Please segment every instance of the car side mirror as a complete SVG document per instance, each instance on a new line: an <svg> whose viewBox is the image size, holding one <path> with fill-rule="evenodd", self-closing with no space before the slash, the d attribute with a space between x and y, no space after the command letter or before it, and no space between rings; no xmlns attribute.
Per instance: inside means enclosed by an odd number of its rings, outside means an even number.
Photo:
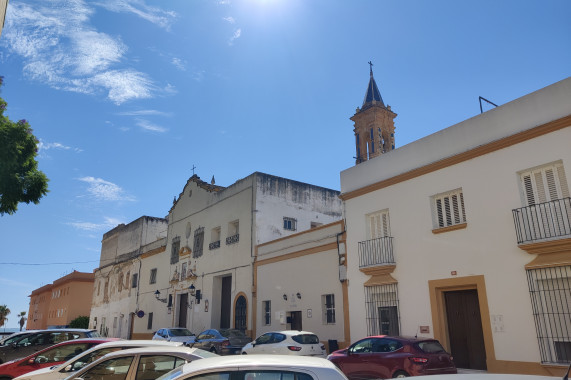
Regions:
<svg viewBox="0 0 571 380"><path fill-rule="evenodd" d="M28 364L34 364L36 359L36 357L33 357L28 360Z"/></svg>
<svg viewBox="0 0 571 380"><path fill-rule="evenodd" d="M64 368L65 373L66 372L70 372L72 369L72 364L69 365Z"/></svg>

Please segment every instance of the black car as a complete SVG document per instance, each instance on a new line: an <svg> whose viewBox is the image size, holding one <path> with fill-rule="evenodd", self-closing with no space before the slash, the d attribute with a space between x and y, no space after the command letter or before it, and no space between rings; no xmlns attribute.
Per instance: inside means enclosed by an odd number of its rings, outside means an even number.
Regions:
<svg viewBox="0 0 571 380"><path fill-rule="evenodd" d="M222 355L240 354L241 348L252 340L249 336L245 335L241 330L233 329L210 329L200 333L194 341L188 341L189 346L198 348Z"/></svg>
<svg viewBox="0 0 571 380"><path fill-rule="evenodd" d="M93 338L100 337L99 333L95 330L81 329L50 329L46 330L35 330L16 335L5 341L5 345L0 346L0 364L15 359L25 357L38 351L55 344L74 339L83 338Z"/></svg>

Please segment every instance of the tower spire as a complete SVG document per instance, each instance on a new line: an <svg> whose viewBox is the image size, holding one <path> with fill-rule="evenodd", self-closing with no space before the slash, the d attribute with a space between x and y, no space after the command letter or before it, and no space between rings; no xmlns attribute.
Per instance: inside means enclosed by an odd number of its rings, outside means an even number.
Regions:
<svg viewBox="0 0 571 380"><path fill-rule="evenodd" d="M395 148L395 141L394 134L395 128L393 119L398 115L391 110L390 106L385 106L379 90L374 78L372 69L373 65L372 61L369 61L370 71L370 77L362 107L357 109L355 113L350 119L355 122L354 127L356 150L356 165L367 160L388 152Z"/></svg>

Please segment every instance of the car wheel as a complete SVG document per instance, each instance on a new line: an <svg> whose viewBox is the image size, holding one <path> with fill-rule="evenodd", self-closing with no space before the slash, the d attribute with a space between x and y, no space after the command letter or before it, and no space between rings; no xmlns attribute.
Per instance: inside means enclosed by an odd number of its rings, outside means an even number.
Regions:
<svg viewBox="0 0 571 380"><path fill-rule="evenodd" d="M247 352L242 352L242 355L247 355Z"/></svg>
<svg viewBox="0 0 571 380"><path fill-rule="evenodd" d="M215 347L214 348L213 346L210 350L211 353L215 353L216 355L217 351Z"/></svg>
<svg viewBox="0 0 571 380"><path fill-rule="evenodd" d="M410 376L404 371L398 371L393 374L393 378L404 378Z"/></svg>

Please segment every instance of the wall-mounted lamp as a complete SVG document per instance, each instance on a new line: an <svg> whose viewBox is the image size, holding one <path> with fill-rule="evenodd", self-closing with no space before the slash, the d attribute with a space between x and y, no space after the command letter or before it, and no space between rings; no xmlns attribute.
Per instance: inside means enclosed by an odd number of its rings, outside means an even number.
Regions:
<svg viewBox="0 0 571 380"><path fill-rule="evenodd" d="M154 294L156 299L160 301L161 302L166 303L167 301L167 299L165 298L160 298L160 294L161 294L159 290L155 290L157 291Z"/></svg>
<svg viewBox="0 0 571 380"><path fill-rule="evenodd" d="M301 294L299 291L296 295L298 299L301 299Z"/></svg>
<svg viewBox="0 0 571 380"><path fill-rule="evenodd" d="M283 294L283 299L287 301L287 297L288 298L286 294Z"/></svg>
<svg viewBox="0 0 571 380"><path fill-rule="evenodd" d="M195 295L196 289L194 285L192 283L188 288L190 296L191 295Z"/></svg>

